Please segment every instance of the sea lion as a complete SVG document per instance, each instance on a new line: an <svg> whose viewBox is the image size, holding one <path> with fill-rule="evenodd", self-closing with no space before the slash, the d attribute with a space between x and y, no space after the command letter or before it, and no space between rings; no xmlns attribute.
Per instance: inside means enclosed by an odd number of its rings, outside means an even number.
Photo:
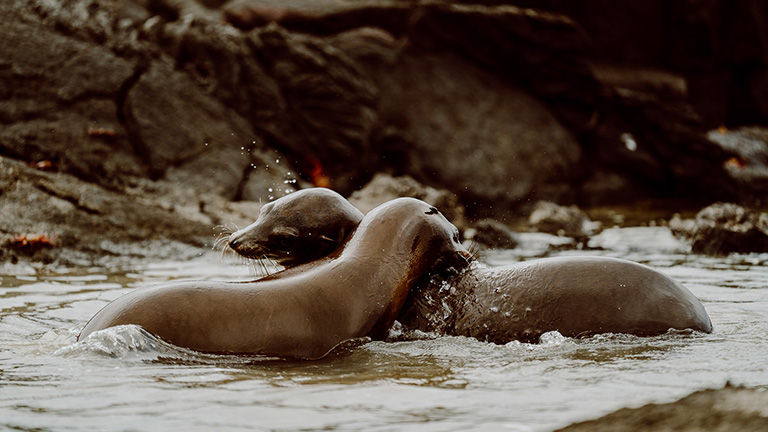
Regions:
<svg viewBox="0 0 768 432"><path fill-rule="evenodd" d="M123 324L135 324L168 342L202 352L259 354L311 359L322 357L342 341L367 336L379 339L386 334L410 291L419 281L445 269L467 264L466 252L459 242L456 228L431 206L419 200L403 198L385 203L370 212L340 249L319 260L299 265L252 282L186 282L132 291L108 304L87 323L77 340L82 340L94 331Z"/></svg>
<svg viewBox="0 0 768 432"><path fill-rule="evenodd" d="M543 333L555 330L567 337L582 337L602 333L622 333L646 336L662 334L671 329L692 329L708 333L712 331L712 325L704 306L689 290L667 276L646 266L626 260L606 257L581 256L538 259L499 267L474 267L448 279L438 276L428 283L419 285L411 294L398 319L406 327L472 337L491 342L504 343L514 340L537 342Z"/></svg>
<svg viewBox="0 0 768 432"><path fill-rule="evenodd" d="M645 336L663 333L670 329L692 329L711 333L711 321L702 304L689 290L663 274L649 267L621 259L584 256L534 260L502 267L487 268L477 265L449 278L440 276L426 283L421 283L409 294L407 303L397 319L409 328L468 336L499 343L505 343L513 340L536 341L543 332L556 330L565 336L579 337L601 333L626 333ZM334 227L355 222L347 214L335 213L333 209L343 208L341 195L322 194L319 199L329 211L323 212L327 226L322 228L323 221L312 222L315 229L322 229L332 237L340 240L343 236L330 233ZM275 201L276 209L287 212L293 203L280 203ZM271 213L264 218L263 223L271 223L279 217L279 213ZM291 224L292 220L281 218L281 224ZM258 230L258 222L250 227ZM294 229L302 228L292 223ZM278 255L286 250L273 252Z"/></svg>
<svg viewBox="0 0 768 432"><path fill-rule="evenodd" d="M229 247L239 254L248 257L267 257L286 267L290 267L315 260L325 256L335 250L358 225L363 218L363 214L343 197L334 191L324 188L311 188L297 191L262 206L256 221L245 228L237 231L230 235L228 242Z"/></svg>

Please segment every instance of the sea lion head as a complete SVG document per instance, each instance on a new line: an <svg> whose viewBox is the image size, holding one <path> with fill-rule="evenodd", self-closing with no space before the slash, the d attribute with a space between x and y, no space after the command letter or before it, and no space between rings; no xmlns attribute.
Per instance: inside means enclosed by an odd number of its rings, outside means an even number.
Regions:
<svg viewBox="0 0 768 432"><path fill-rule="evenodd" d="M451 270L460 270L468 265L472 256L462 245L458 229L433 206L420 200L412 198L397 198L381 205L369 212L357 230L376 231L377 235L365 237L375 239L381 246L389 242L397 243L391 247L399 247L404 253L409 254L413 274L418 277L422 277ZM368 249L374 250L371 244Z"/></svg>
<svg viewBox="0 0 768 432"><path fill-rule="evenodd" d="M415 198L398 198L380 205L366 214L356 230L343 247L340 259L355 263L360 272L375 274L382 280L390 279L396 281L390 298L386 300L387 308L370 332L371 336L377 338L384 337L412 291L423 283L436 278L445 279L469 266L472 256L461 244L458 229L452 224L433 206Z"/></svg>
<svg viewBox="0 0 768 432"><path fill-rule="evenodd" d="M289 267L319 259L334 251L355 228L363 217L362 213L336 192L323 188L309 188L292 193L264 205L260 210L257 220L250 225L230 235L228 245L239 254L248 258L271 258L281 265Z"/></svg>

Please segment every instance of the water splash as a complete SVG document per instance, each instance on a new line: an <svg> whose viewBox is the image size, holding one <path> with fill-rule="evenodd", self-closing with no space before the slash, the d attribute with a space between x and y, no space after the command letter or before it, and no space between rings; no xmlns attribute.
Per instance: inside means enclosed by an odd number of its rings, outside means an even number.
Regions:
<svg viewBox="0 0 768 432"><path fill-rule="evenodd" d="M114 358L144 360L155 360L161 356L179 356L183 357L189 355L190 351L167 343L149 333L141 327L134 325L122 325L94 332L84 339L56 350L53 355L68 357L79 356L89 354Z"/></svg>

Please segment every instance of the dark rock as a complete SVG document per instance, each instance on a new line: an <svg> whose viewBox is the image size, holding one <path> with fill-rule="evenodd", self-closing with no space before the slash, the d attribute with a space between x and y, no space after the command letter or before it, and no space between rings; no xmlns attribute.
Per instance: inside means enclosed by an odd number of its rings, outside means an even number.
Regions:
<svg viewBox="0 0 768 432"><path fill-rule="evenodd" d="M519 202L520 197L592 204L599 198L589 173L599 171L622 180L618 186L604 195L609 202L623 203L634 197L683 196L694 199L724 199L734 195L740 188L722 167L730 155L707 140L701 120L688 101L687 77L660 67L606 66L609 62L595 62L589 39L577 22L562 15L526 10L487 0L492 6L451 2L424 2L415 7L411 3L379 1L357 2L320 1L283 3L266 0L234 1L230 10L251 11L253 20L246 28L271 22L293 30L323 35L343 33L333 42L367 68L381 88L383 125L376 140L381 163L404 167L396 173L409 174L423 182L456 191L473 211L494 208L490 213L502 213ZM464 141L478 136L462 131L464 117L450 107L476 103L468 94L473 90L516 94L518 85L545 105L541 106L580 141L581 155L568 151L532 160L553 159L551 165L537 161L530 178L514 164L504 167L505 158L498 165L516 180L508 193L500 195L489 182L462 185L445 175L440 164L409 149L430 149L443 142L469 142L480 146L506 135L531 143L545 129L525 129L522 139L513 126L505 126L519 135L506 133L478 141ZM445 98L439 99L415 78L445 83L441 78L453 80L460 75L464 81L448 87ZM421 112L411 101L436 99L435 114ZM578 2L574 9L544 2L537 5L571 13L590 9ZM355 29L375 27L381 30L368 34L369 45ZM395 95L398 86L405 88L412 99L400 102ZM652 12L656 2L638 15L642 17L665 15L665 11ZM474 73L472 67L480 67L485 75ZM488 81L487 91L476 82ZM572 187L586 180L585 189ZM431 140L423 138L431 134L438 138ZM470 64L461 66L458 57ZM528 186L532 177L536 188ZM408 128L415 123L416 133ZM584 14L573 15L587 20ZM524 144L519 151L526 154Z"/></svg>
<svg viewBox="0 0 768 432"><path fill-rule="evenodd" d="M84 0L40 3L19 0L0 4L0 36L5 42L0 49L0 153L3 157L0 187L2 254L17 258L21 254L36 260L81 263L116 254L161 257L183 249L173 245L189 245L195 248L211 243L214 225L245 225L258 215L259 203L231 202L242 199L266 202L301 185L289 160L278 152L267 148L246 119L230 109L200 78L199 71L183 69L150 39L152 32L138 32L137 23L152 15L139 13L141 6ZM37 249L15 247L14 238L34 238L43 234L56 239L55 246ZM150 28L171 26L155 19ZM240 37L240 47L248 47L245 36Z"/></svg>
<svg viewBox="0 0 768 432"><path fill-rule="evenodd" d="M598 61L637 69L646 68L663 69L682 77L686 83L686 96L707 129L723 125L765 124L768 119L765 93L768 68L766 46L755 41L764 40L768 34L768 9L762 2L752 1L734 3L724 0L704 0L694 6L683 0L651 0L640 2L614 2L610 0L578 0L565 2L556 0L512 0L514 4L565 14L580 24L589 35L593 45L593 57Z"/></svg>
<svg viewBox="0 0 768 432"><path fill-rule="evenodd" d="M357 64L323 38L291 33L276 25L255 29L247 33L241 33L215 22L203 20L180 20L167 23L155 23L143 32L144 37L157 44L176 61L176 65L203 84L208 92L247 121L265 144L287 156L284 160L297 168L298 174L311 181L318 176L327 177L330 186L347 194L370 178L366 173L375 169L376 157L370 146L371 136L378 124L376 109L377 89Z"/></svg>
<svg viewBox="0 0 768 432"><path fill-rule="evenodd" d="M393 65L372 71L381 89L381 113L386 122L400 129L411 144L406 167L402 169L420 181L457 192L464 202L476 203L475 207L493 208L495 214L510 209L512 204L532 195L555 199L567 196L568 190L555 190L545 195L546 184L566 184L579 160L580 147L567 130L560 125L545 107L524 91L463 59L447 52L438 54L408 51Z"/></svg>
<svg viewBox="0 0 768 432"><path fill-rule="evenodd" d="M81 265L96 262L105 256L124 255L138 257L160 258L179 255L169 255L170 251L189 255L199 253L199 248L212 246L216 225L243 226L251 222L258 213L259 205L254 203L232 203L216 195L201 195L161 183L146 183L117 193L67 174L44 172L17 161L0 157L0 206L4 210L0 219L0 256L22 256L25 251L13 247L13 238L30 234L44 234L56 240L54 246L34 251L31 258L42 261ZM183 245L195 247L186 251Z"/></svg>
<svg viewBox="0 0 768 432"><path fill-rule="evenodd" d="M650 404L637 408L624 408L594 420L577 423L558 430L558 432L601 431L633 432L652 431L682 431L686 432L713 431L736 431L755 432L768 430L768 414L765 409L768 399L768 393L759 389L726 386L722 389L697 391L675 402L660 404Z"/></svg>
<svg viewBox="0 0 768 432"><path fill-rule="evenodd" d="M107 184L120 183L120 178L141 173L125 131L119 121L117 100L122 86L134 73L134 63L118 57L104 48L62 36L32 21L23 13L5 3L0 8L0 38L4 41L0 47L0 124L0 153L33 162L51 160L57 168L74 174L82 178ZM90 128L112 130L115 136L108 140L88 134Z"/></svg>
<svg viewBox="0 0 768 432"><path fill-rule="evenodd" d="M512 230L504 224L494 219L487 218L480 220L473 224L474 235L469 239L478 244L494 249L512 249L518 246L518 239Z"/></svg>
<svg viewBox="0 0 768 432"><path fill-rule="evenodd" d="M535 205L533 210L529 217L529 225L539 231L571 237L577 238L584 238L594 233L599 224L592 222L587 215L576 206L561 206L551 202L541 201Z"/></svg>
<svg viewBox="0 0 768 432"><path fill-rule="evenodd" d="M636 199L642 199L643 197L652 196L652 191L633 183L631 179L620 173L600 170L595 172L590 176L585 178L582 183L580 189L580 194L578 201L581 205L588 206L626 202L628 196L632 196Z"/></svg>
<svg viewBox="0 0 768 432"><path fill-rule="evenodd" d="M328 185L346 193L362 186L375 171L412 176L422 183L452 191L468 204L474 216L505 214L530 198L590 203L664 195L698 198L760 197L760 174L742 145L715 144L688 100L690 73L651 66L633 69L632 65L594 61L588 36L577 22L565 16L502 5L484 5L442 1L412 2L389 0L346 1L206 0L46 0L9 0L0 5L0 154L55 176L38 181L31 171L22 178L35 185L31 191L9 186L9 203L21 203L24 192L37 197L42 207L73 205L87 217L56 216L61 223L99 228L90 218L98 215L114 223L99 229L135 231L121 238L143 241L159 235L138 220L123 218L113 212L129 212L115 194L124 194L153 209L172 212L180 220L203 224L227 222L226 208L244 218L262 203L309 183ZM44 233L55 225L42 214L22 229L8 231L8 235ZM100 192L78 193L89 186ZM60 245L72 245L63 234Z"/></svg>
<svg viewBox="0 0 768 432"><path fill-rule="evenodd" d="M765 198L768 194L768 129L764 127L744 127L734 130L728 130L724 128L710 131L706 136L711 140L727 151L732 152L734 156L725 161L725 167L728 173L739 181L741 187L739 197L743 198L751 196L756 197L755 201L758 206L768 203ZM744 189L750 190L748 194L744 194Z"/></svg>
<svg viewBox="0 0 768 432"><path fill-rule="evenodd" d="M364 213L387 201L400 197L413 197L424 201L436 207L444 216L462 231L466 226L466 220L464 214L464 208L459 202L456 195L446 190L442 190L421 184L408 176L395 177L385 174L378 174L363 188L355 192L349 197L349 201Z"/></svg>
<svg viewBox="0 0 768 432"><path fill-rule="evenodd" d="M376 107L377 89L363 71L341 51L318 39L289 33L274 24L263 29L252 31L248 37L270 75L276 80L285 98L287 121L280 132L276 131L272 138L280 141L279 148L297 161L298 167L304 173L310 173L320 168L330 177L330 186L344 193L349 193L368 179L366 173L374 168L375 155L371 150L370 141L371 135L378 122ZM292 134L287 137L280 137L283 133Z"/></svg>
<svg viewBox="0 0 768 432"><path fill-rule="evenodd" d="M733 252L768 252L768 214L754 211L735 204L725 203L716 203L701 210L693 220L683 220L677 216L668 222L673 234L686 238L691 244L693 252L698 253L715 255L726 254Z"/></svg>

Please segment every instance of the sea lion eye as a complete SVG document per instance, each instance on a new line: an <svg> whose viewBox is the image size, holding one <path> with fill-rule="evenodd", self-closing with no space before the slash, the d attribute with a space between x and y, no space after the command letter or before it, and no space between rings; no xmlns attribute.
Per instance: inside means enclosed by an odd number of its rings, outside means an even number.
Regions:
<svg viewBox="0 0 768 432"><path fill-rule="evenodd" d="M278 236L273 238L273 242L276 248L284 251L292 249L294 241L294 237L290 236Z"/></svg>
<svg viewBox="0 0 768 432"><path fill-rule="evenodd" d="M428 211L424 213L427 215L437 214L438 212L438 210L434 207L430 207Z"/></svg>

